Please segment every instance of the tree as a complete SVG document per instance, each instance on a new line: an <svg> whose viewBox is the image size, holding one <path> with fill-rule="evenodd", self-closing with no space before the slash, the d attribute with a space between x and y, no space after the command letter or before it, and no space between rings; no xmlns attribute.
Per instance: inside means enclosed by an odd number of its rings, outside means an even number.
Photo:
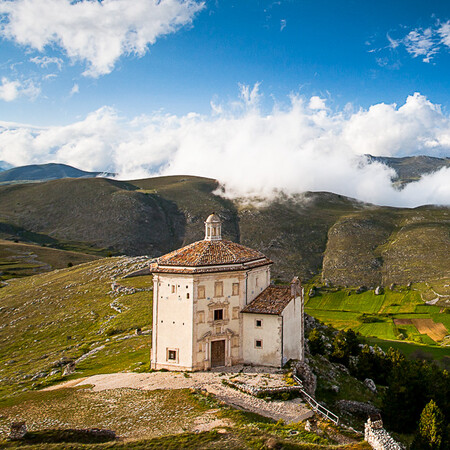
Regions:
<svg viewBox="0 0 450 450"><path fill-rule="evenodd" d="M359 351L360 352L358 339L356 334L351 328L347 331L339 331L336 335L333 342L333 351L331 355L331 359L336 362L344 364L348 366L349 362L349 357L358 355Z"/></svg>
<svg viewBox="0 0 450 450"><path fill-rule="evenodd" d="M433 400L430 400L421 413L418 430L416 436L412 445L412 449L423 450L427 449L434 450L444 449L445 429L445 418L438 406Z"/></svg>
<svg viewBox="0 0 450 450"><path fill-rule="evenodd" d="M308 343L309 349L312 355L319 354L323 355L325 352L325 345L324 340L322 334L316 329L314 329L309 333L308 338Z"/></svg>

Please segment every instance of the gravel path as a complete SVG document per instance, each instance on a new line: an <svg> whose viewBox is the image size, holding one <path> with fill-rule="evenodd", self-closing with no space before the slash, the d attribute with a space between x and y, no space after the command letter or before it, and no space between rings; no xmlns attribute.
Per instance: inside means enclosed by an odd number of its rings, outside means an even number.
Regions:
<svg viewBox="0 0 450 450"><path fill-rule="evenodd" d="M46 388L50 390L87 384L93 385L92 389L96 392L120 388L130 388L146 390L171 389L184 389L188 388L203 389L214 395L220 400L234 407L249 411L277 420L281 419L288 423L303 421L312 416L313 412L299 399L287 401L272 401L268 402L224 385L221 380L244 382L253 386L276 387L285 385L282 374L275 371L269 371L256 368L246 369L238 367L228 368L226 372L196 372L187 374L176 372L131 373L120 373L97 375Z"/></svg>

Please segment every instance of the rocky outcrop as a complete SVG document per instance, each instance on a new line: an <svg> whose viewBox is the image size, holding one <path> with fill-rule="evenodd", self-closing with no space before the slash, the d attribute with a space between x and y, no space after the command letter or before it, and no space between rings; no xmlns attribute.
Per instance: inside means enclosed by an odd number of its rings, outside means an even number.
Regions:
<svg viewBox="0 0 450 450"><path fill-rule="evenodd" d="M317 378L310 367L306 362L301 361L296 363L294 367L294 372L302 382L305 391L314 398L317 385Z"/></svg>
<svg viewBox="0 0 450 450"><path fill-rule="evenodd" d="M340 411L348 413L354 415L365 417L372 414L379 414L380 411L374 406L368 403L361 402L348 400L341 400L336 403Z"/></svg>

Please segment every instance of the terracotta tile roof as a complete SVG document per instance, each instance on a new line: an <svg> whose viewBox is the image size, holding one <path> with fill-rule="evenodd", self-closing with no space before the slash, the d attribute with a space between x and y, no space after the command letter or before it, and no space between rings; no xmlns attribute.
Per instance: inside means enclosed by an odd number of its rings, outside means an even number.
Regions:
<svg viewBox="0 0 450 450"><path fill-rule="evenodd" d="M150 265L150 273L171 273L190 274L207 273L235 271L246 270L257 267L263 266L269 264L273 263L265 257L264 259L247 263L227 265L207 266L192 267L174 266L159 266L157 262Z"/></svg>
<svg viewBox="0 0 450 450"><path fill-rule="evenodd" d="M173 267L193 268L205 270L209 266L232 265L244 265L259 261L262 265L273 263L260 252L230 241L224 240L213 241L203 240L198 241L158 258L157 263L152 265L151 268L158 272L164 269L169 270ZM245 267L243 267L233 270L241 270Z"/></svg>
<svg viewBox="0 0 450 450"><path fill-rule="evenodd" d="M282 312L292 299L291 290L291 285L287 286L269 286L263 291L250 303L243 308L241 312L244 313L250 313L271 314L278 315L282 313Z"/></svg>

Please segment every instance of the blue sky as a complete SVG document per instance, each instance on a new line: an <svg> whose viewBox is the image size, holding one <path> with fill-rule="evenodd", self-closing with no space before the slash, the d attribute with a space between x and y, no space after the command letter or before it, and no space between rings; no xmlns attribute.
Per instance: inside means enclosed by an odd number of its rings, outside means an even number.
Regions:
<svg viewBox="0 0 450 450"><path fill-rule="evenodd" d="M128 117L163 109L169 113L184 114L191 111L207 113L212 99L223 101L236 97L239 83L251 85L259 81L267 103L273 98L282 103L291 92L330 98L332 108L342 108L349 102L356 106L366 107L378 102L401 103L412 93L419 92L448 110L450 103L450 48L442 48L428 64L419 57L414 57L401 45L395 49L389 48L388 35L400 40L413 29L433 27L438 20L444 22L450 19L450 3L445 1L356 1L300 0L296 1L220 0L206 2L204 8L193 15L192 22L172 33L158 38L143 56L122 55L109 73L94 78L82 75L86 68L86 63L70 61L65 50L56 44L46 46L43 51L19 44L16 40L4 38L1 42L0 76L9 79L31 80L42 91L35 99L24 96L13 101L0 103L0 120L45 125L65 124L104 105L113 106ZM45 56L61 59L61 71L52 63L43 69L31 62L31 58ZM79 89L78 94L69 95L75 83ZM55 78L43 78L54 73Z"/></svg>
<svg viewBox="0 0 450 450"><path fill-rule="evenodd" d="M34 163L61 162L87 170L117 172L122 179L168 174L202 175L219 179L230 196L270 195L281 190L290 193L318 190L335 192L379 204L413 206L428 203L450 204L450 169L442 169L399 191L392 187L393 171L383 164L371 164L364 154L399 157L424 154L437 157L450 156L450 1L409 1L255 0L0 0L0 162L15 166Z"/></svg>

